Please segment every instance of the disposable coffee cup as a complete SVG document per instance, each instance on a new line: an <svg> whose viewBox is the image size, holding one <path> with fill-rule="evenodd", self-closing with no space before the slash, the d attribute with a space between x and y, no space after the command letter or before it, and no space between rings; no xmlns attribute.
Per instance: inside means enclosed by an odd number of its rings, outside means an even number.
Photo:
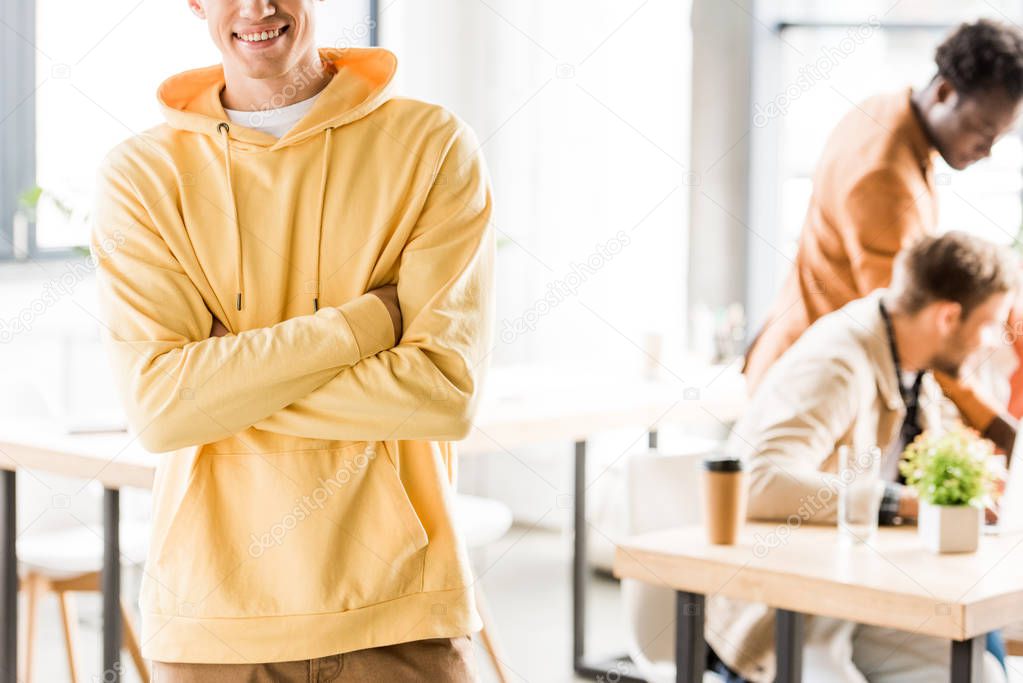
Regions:
<svg viewBox="0 0 1023 683"><path fill-rule="evenodd" d="M717 457L704 460L702 478L702 493L705 531L709 542L713 544L730 545L736 542L746 515L747 494L746 489L746 475L742 460L728 457Z"/></svg>

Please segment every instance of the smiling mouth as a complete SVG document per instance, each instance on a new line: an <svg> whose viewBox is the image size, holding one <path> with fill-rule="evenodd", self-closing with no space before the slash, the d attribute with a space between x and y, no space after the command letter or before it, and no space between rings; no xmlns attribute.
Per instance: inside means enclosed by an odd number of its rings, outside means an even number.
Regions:
<svg viewBox="0 0 1023 683"><path fill-rule="evenodd" d="M262 47L271 44L286 33L289 27L288 24L280 27L268 30L232 34L235 39L247 45L258 46Z"/></svg>

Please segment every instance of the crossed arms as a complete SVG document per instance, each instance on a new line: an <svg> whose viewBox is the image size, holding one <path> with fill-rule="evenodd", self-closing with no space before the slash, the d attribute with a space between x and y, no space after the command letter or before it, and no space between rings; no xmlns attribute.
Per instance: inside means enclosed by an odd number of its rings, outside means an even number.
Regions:
<svg viewBox="0 0 1023 683"><path fill-rule="evenodd" d="M117 163L107 163L101 173L93 241L94 252L113 239L120 245L99 257L97 285L111 364L131 426L146 449L159 452L216 441L252 427L300 437L347 440L419 439L459 440L469 431L491 338L494 235L490 224L491 194L477 142L470 130L461 125L451 140L434 183L404 248L395 285L404 330L396 344L392 315L379 291L366 293L340 305L233 335L211 336L215 321L200 293L166 243L142 195Z"/></svg>

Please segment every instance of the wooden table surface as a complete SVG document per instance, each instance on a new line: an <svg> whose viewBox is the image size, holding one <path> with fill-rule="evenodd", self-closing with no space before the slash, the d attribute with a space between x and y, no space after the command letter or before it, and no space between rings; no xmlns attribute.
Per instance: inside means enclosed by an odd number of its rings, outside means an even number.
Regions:
<svg viewBox="0 0 1023 683"><path fill-rule="evenodd" d="M68 434L59 425L43 420L2 420L0 424L0 469L31 469L51 472L78 479L98 481L108 488L117 489L125 487L152 488L158 456L148 453L138 441L125 432L112 432L93 434Z"/></svg>
<svg viewBox="0 0 1023 683"><path fill-rule="evenodd" d="M616 552L614 574L683 591L741 599L802 613L826 616L962 641L1018 621L1023 613L1023 533L983 537L977 553L937 555L925 550L914 527L881 528L875 541L853 546L841 540L835 527L804 525L798 528L779 523L749 523L735 546L708 545L700 525L638 535L620 544Z"/></svg>
<svg viewBox="0 0 1023 683"><path fill-rule="evenodd" d="M631 426L652 429L669 422L725 424L735 420L746 403L744 384L736 366L691 365L682 372L655 380L611 376L594 371L575 371L534 368L496 370L489 380L470 435L458 444L458 453L466 455L501 452L545 441L561 439L578 441L606 430ZM109 488L134 487L151 488L158 456L147 452L127 431L95 434L71 434L47 420L0 420L0 469L37 469L85 480L97 480Z"/></svg>

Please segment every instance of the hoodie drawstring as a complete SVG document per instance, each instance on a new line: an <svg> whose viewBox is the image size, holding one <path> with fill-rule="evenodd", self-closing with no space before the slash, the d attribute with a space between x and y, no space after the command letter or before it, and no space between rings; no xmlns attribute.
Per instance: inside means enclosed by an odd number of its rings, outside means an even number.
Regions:
<svg viewBox="0 0 1023 683"><path fill-rule="evenodd" d="M319 197L318 220L318 231L315 266L315 286L313 302L314 312L318 311L320 288L320 268L323 233L323 223L326 186L331 148L333 127L327 127L324 132L325 136L323 151Z"/></svg>
<svg viewBox="0 0 1023 683"><path fill-rule="evenodd" d="M230 150L229 125L225 122L220 122L217 127L222 137L226 178L236 237L236 309L242 310L244 289L242 248L242 234L233 184ZM332 142L332 127L326 127L324 131L325 137L323 149L319 195L317 239L315 261L315 278L313 298L313 311L317 311L319 306L321 253L322 249L325 196Z"/></svg>
<svg viewBox="0 0 1023 683"><path fill-rule="evenodd" d="M226 122L220 122L217 127L222 136L224 152L225 173L228 187L228 192L236 234L236 310L242 310L243 293L242 236L237 206L232 183L232 169L230 153L229 126Z"/></svg>

